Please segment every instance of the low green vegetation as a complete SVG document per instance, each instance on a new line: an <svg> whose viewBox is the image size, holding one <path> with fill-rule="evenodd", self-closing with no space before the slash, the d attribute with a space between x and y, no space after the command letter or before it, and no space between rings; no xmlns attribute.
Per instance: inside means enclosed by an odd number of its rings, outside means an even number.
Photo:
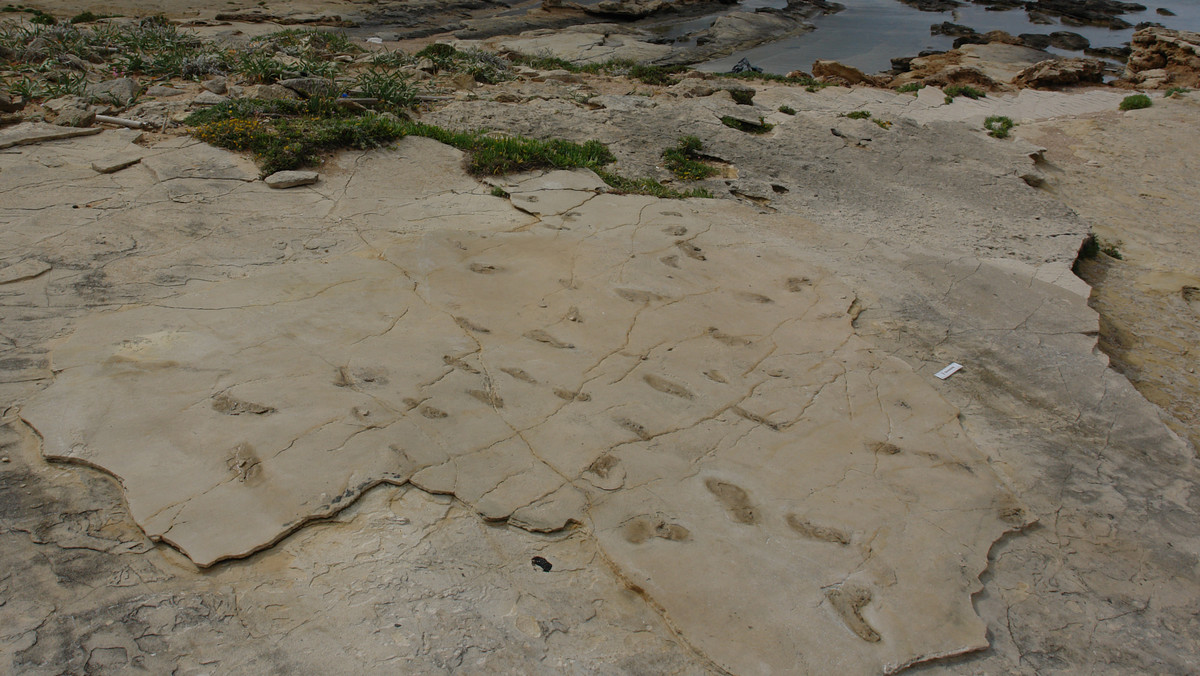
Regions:
<svg viewBox="0 0 1200 676"><path fill-rule="evenodd" d="M31 23L40 25L53 26L58 23L55 17L38 9L30 10L33 14L29 19Z"/></svg>
<svg viewBox="0 0 1200 676"><path fill-rule="evenodd" d="M1008 137L1011 130L1015 125L1011 118L1004 116L997 116L993 115L986 118L984 122L984 127L987 131L988 135L994 138L1000 139Z"/></svg>
<svg viewBox="0 0 1200 676"><path fill-rule="evenodd" d="M916 93L926 85L915 82L910 82L896 88L896 91L900 93Z"/></svg>
<svg viewBox="0 0 1200 676"><path fill-rule="evenodd" d="M597 170L596 174L618 193L648 195L660 198L672 199L695 198L713 198L712 193L705 189L699 188L682 191L678 191L650 178L630 179L605 170Z"/></svg>
<svg viewBox="0 0 1200 676"><path fill-rule="evenodd" d="M774 125L767 123L760 118L758 124L752 123L729 116L724 116L720 118L722 123L726 126L744 132L754 134L764 134L772 130Z"/></svg>
<svg viewBox="0 0 1200 676"><path fill-rule="evenodd" d="M789 115L796 115L796 110L789 106L785 105L781 105L778 110L782 113Z"/></svg>
<svg viewBox="0 0 1200 676"><path fill-rule="evenodd" d="M106 14L97 14L90 11L83 11L70 19L70 24L89 23L103 19L116 17L118 15Z"/></svg>
<svg viewBox="0 0 1200 676"><path fill-rule="evenodd" d="M727 90L734 102L740 105L751 105L756 92L751 88L732 88Z"/></svg>
<svg viewBox="0 0 1200 676"><path fill-rule="evenodd" d="M412 56L416 62L426 58L433 64L435 73L445 72L468 73L478 82L492 84L512 79L508 62L497 55L476 50L461 51L445 43L435 43L424 48Z"/></svg>
<svg viewBox="0 0 1200 676"><path fill-rule="evenodd" d="M879 119L874 119L871 121L881 128L886 130L891 128L893 122Z"/></svg>
<svg viewBox="0 0 1200 676"><path fill-rule="evenodd" d="M555 169L586 168L596 170L616 160L607 147L597 141L588 141L582 144L563 140L544 141L518 136L493 135L482 131L454 131L422 123L407 122L404 128L407 134L430 138L462 150L469 156L465 167L473 175L501 175L537 169Z"/></svg>
<svg viewBox="0 0 1200 676"><path fill-rule="evenodd" d="M1120 110L1125 111L1148 108L1152 106L1152 101L1146 94L1135 94L1124 98L1119 105Z"/></svg>
<svg viewBox="0 0 1200 676"><path fill-rule="evenodd" d="M695 136L684 136L679 139L676 147L667 149L663 152L664 164L667 169L679 179L693 181L712 177L719 173L717 169L700 161L700 152L703 147L701 140Z"/></svg>
<svg viewBox="0 0 1200 676"><path fill-rule="evenodd" d="M187 119L187 124L194 125L193 136L212 145L233 150L249 151L259 163L264 175L319 163L324 153L341 148L369 149L383 146L404 136L407 130L405 123L395 116L375 115L354 116L340 110L333 104L318 104L311 101L300 104L290 101L264 101L258 102L239 100L197 112ZM312 110L315 105L324 105L321 110Z"/></svg>
<svg viewBox="0 0 1200 676"><path fill-rule="evenodd" d="M1164 97L1169 98L1175 97L1176 95L1185 94L1191 92L1191 89L1184 87L1169 87L1164 93Z"/></svg>
<svg viewBox="0 0 1200 676"><path fill-rule="evenodd" d="M405 136L420 136L435 140L465 151L467 172L477 176L492 176L539 169L589 168L618 192L655 195L662 197L712 197L705 190L675 191L652 179L630 179L603 169L616 159L605 145L597 141L578 143L559 139L543 140L477 131L457 131L403 119L391 113L356 112L332 99L314 99L301 101L287 100L256 101L243 99L226 102L194 113L184 121L193 127L192 136L216 146L250 152L266 175L278 171L318 164L327 153L343 148L366 149L383 147Z"/></svg>
<svg viewBox="0 0 1200 676"><path fill-rule="evenodd" d="M859 110L844 114L844 116L850 119L861 120L866 119L870 119L872 115L869 111Z"/></svg>
<svg viewBox="0 0 1200 676"><path fill-rule="evenodd" d="M493 196L503 198L509 198L509 193L502 188L498 186L494 186L489 193Z"/></svg>
<svg viewBox="0 0 1200 676"><path fill-rule="evenodd" d="M386 107L394 109L410 108L416 105L418 98L418 90L411 82L406 75L398 70L385 67L372 65L358 74L354 81L354 89L364 97L377 99Z"/></svg>
<svg viewBox="0 0 1200 676"><path fill-rule="evenodd" d="M96 64L111 76L143 76L197 80L209 75L241 75L249 83L270 83L284 78L305 76L332 78L339 75L343 66L335 57L362 51L342 33L309 29L291 29L275 32L253 40L246 46L235 49L219 45L178 27L161 16L151 16L132 23L92 23L104 16L85 11L67 23L29 26L10 22L0 23L0 45L18 55L11 67L21 73L48 79L60 64L72 57Z"/></svg>
<svg viewBox="0 0 1200 676"><path fill-rule="evenodd" d="M943 89L946 103L951 103L956 97L963 96L972 99L977 99L986 97L986 93L969 85L955 84L947 87Z"/></svg>

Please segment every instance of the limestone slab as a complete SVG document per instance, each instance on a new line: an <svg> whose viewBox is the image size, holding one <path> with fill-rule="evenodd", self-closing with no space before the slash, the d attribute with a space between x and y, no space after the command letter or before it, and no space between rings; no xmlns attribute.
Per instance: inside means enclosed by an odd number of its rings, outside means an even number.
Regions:
<svg viewBox="0 0 1200 676"><path fill-rule="evenodd" d="M856 336L850 320L854 294L818 263L752 226L761 216L746 207L713 201L672 201L589 192L595 177L586 174L522 181L521 199L563 204L532 218L487 195L446 193L407 197L402 212L421 227L375 231L355 253L280 265L243 278L197 285L166 299L88 317L52 351L55 382L23 406L22 415L43 437L46 456L100 467L120 478L132 516L152 539L172 543L202 567L265 548L310 520L335 514L376 483L413 484L429 492L453 495L487 520L547 532L575 523L589 529L632 588L652 597L681 632L721 668L740 673L801 673L833 666L848 672L892 671L915 661L986 647L985 628L970 604L992 541L1027 521L1019 501L1002 486L959 425L957 412L908 366ZM240 178L234 163L193 145L145 160L157 174L182 177L187 157L211 158L214 179ZM246 197L231 191L206 196L206 209L220 211ZM346 218L370 206L341 206Z"/></svg>
<svg viewBox="0 0 1200 676"><path fill-rule="evenodd" d="M0 149L43 142L101 133L102 129L98 128L82 128L61 126L38 122L25 122L0 131Z"/></svg>

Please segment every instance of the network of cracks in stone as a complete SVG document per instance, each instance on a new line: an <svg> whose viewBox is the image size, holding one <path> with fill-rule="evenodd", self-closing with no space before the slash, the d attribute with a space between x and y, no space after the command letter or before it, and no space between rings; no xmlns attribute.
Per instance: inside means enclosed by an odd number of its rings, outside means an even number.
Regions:
<svg viewBox="0 0 1200 676"><path fill-rule="evenodd" d="M56 381L22 411L44 438L47 455L101 467L121 479L133 516L149 535L175 545L200 566L258 551L309 520L334 513L380 481L454 495L487 519L548 532L579 524L590 528L631 590L651 596L685 638L720 666L738 671L895 670L915 661L985 647L984 628L969 603L991 543L1025 518L958 425L957 412L906 366L855 336L847 311L854 297L837 279L777 240L755 234L741 208L533 187L513 194L511 203L536 216L514 230L506 219L425 223L415 234L369 233L358 251L321 261L288 263L242 279L215 283L164 301L87 318L53 354Z"/></svg>

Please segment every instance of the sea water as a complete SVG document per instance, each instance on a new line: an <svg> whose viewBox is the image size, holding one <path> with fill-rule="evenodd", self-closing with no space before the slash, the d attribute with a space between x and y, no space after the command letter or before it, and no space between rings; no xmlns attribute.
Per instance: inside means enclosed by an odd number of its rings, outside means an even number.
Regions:
<svg viewBox="0 0 1200 676"><path fill-rule="evenodd" d="M716 72L727 71L742 57L769 72L782 74L794 70L809 71L816 59L833 59L871 73L890 69L892 57L915 56L923 50L949 50L955 38L930 34L930 25L948 22L964 25L983 33L993 30L1003 30L1013 34L1070 31L1087 37L1093 47L1121 46L1131 39L1133 28L1116 30L1090 26L1070 26L1057 23L1047 25L1031 23L1024 9L989 11L978 5L968 5L946 12L921 12L896 0L839 0L845 7L844 11L812 19L817 30L803 35L786 38L699 65L697 69ZM1200 0L1137 0L1147 11L1119 15L1123 20L1135 25L1141 22L1157 22L1169 28L1200 31ZM1067 52L1051 48L1047 51L1065 55L1084 56L1079 52ZM1158 15L1157 8L1169 9L1177 16ZM762 0L748 0L762 5Z"/></svg>

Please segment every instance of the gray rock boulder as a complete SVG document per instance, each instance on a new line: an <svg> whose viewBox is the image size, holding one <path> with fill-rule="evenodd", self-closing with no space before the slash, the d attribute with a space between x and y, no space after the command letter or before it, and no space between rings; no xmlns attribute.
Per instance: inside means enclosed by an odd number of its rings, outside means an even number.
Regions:
<svg viewBox="0 0 1200 676"><path fill-rule="evenodd" d="M89 127L95 123L96 112L88 107L75 105L71 105L62 109L54 118L54 123L61 126L72 127Z"/></svg>
<svg viewBox="0 0 1200 676"><path fill-rule="evenodd" d="M25 106L24 101L14 101L12 97L6 92L0 91L0 113L10 113L19 111Z"/></svg>
<svg viewBox="0 0 1200 676"><path fill-rule="evenodd" d="M203 89L218 95L226 95L228 91L227 79L222 76L216 76L205 81L201 85Z"/></svg>
<svg viewBox="0 0 1200 676"><path fill-rule="evenodd" d="M193 105L204 106L216 105L225 102L229 98L209 91L203 91L192 100Z"/></svg>
<svg viewBox="0 0 1200 676"><path fill-rule="evenodd" d="M1014 83L1020 86L1036 88L1050 88L1088 83L1099 83L1103 81L1104 63L1096 59L1076 58L1041 61L1023 70L1014 78Z"/></svg>
<svg viewBox="0 0 1200 676"><path fill-rule="evenodd" d="M147 96L162 98L167 98L181 95L187 92L182 90L167 86L156 85L148 88L146 92Z"/></svg>
<svg viewBox="0 0 1200 676"><path fill-rule="evenodd" d="M244 88L242 92L242 97L250 99L270 100L279 99L288 99L295 100L301 98L298 94L292 90L277 84L267 84L263 85L256 85Z"/></svg>
<svg viewBox="0 0 1200 676"><path fill-rule="evenodd" d="M876 84L876 79L864 73L858 69L833 60L818 60L813 63L812 73L813 77L825 81L841 81L847 84Z"/></svg>
<svg viewBox="0 0 1200 676"><path fill-rule="evenodd" d="M85 91L86 95L93 100L108 103L122 107L130 105L135 101L141 91L141 86L137 81L131 78L119 78L87 86Z"/></svg>
<svg viewBox="0 0 1200 676"><path fill-rule="evenodd" d="M304 98L331 96L337 93L337 87L333 81L327 78L303 77L301 78L292 78L279 81L279 85L295 92Z"/></svg>
<svg viewBox="0 0 1200 676"><path fill-rule="evenodd" d="M280 171L266 177L264 181L269 187L277 189L283 189L312 184L316 183L319 178L318 172L312 171Z"/></svg>

